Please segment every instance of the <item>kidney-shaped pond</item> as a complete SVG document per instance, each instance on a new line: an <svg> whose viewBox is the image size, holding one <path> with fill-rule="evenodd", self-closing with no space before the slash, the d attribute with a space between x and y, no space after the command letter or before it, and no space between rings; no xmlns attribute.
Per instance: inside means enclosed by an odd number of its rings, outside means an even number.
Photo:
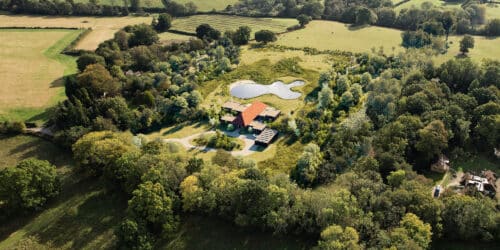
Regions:
<svg viewBox="0 0 500 250"><path fill-rule="evenodd" d="M268 85L259 84L253 81L249 80L245 80L243 81L239 81L230 85L230 92L232 96L243 99L248 99L257 97L262 95L269 94L273 94L281 98L290 100L299 98L302 94L299 92L292 91L291 88L302 86L306 83L303 81L295 81L289 84L286 84L281 81L278 81Z"/></svg>

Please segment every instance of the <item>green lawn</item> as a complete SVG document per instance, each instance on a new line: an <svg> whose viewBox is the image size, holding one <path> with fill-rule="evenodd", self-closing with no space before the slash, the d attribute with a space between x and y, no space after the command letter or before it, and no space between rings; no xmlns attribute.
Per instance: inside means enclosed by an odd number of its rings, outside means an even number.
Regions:
<svg viewBox="0 0 500 250"><path fill-rule="evenodd" d="M401 31L394 29L373 26L353 28L348 24L330 21L312 21L304 29L280 35L276 44L291 47L299 48L308 47L315 48L319 50L337 50L355 52L370 52L373 47L378 50L382 45L387 53L392 51L393 47L397 51L402 51L401 42Z"/></svg>
<svg viewBox="0 0 500 250"><path fill-rule="evenodd" d="M296 19L272 18L260 18L244 17L221 15L196 15L194 16L173 19L172 29L187 32L195 33L196 28L201 24L206 23L223 32L227 30L234 30L241 26L247 25L252 29L252 33L263 29L267 29L276 32L283 32L287 30L285 29L298 23Z"/></svg>
<svg viewBox="0 0 500 250"><path fill-rule="evenodd" d="M169 32L164 32L159 34L160 42L165 43L179 42L186 41L192 38L196 38L192 36L183 35Z"/></svg>
<svg viewBox="0 0 500 250"><path fill-rule="evenodd" d="M40 123L47 120L46 108L52 106L65 98L62 77L77 72L76 58L59 53L79 36L82 30L38 29L2 29L0 33L0 41L2 45L0 52L0 80L3 85L0 91L0 120L26 120Z"/></svg>

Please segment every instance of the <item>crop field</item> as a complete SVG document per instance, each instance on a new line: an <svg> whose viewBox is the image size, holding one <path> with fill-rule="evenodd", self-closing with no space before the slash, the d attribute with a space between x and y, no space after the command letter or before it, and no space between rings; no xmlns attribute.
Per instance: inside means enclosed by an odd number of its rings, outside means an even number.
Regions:
<svg viewBox="0 0 500 250"><path fill-rule="evenodd" d="M197 11L210 11L214 9L217 10L221 10L225 9L229 5L235 4L239 0L174 0L181 4L185 4L189 2L193 2L197 7ZM143 7L164 7L161 0L145 0L141 2ZM100 0L99 3L102 4L112 5L119 6L123 6L123 1L119 0ZM88 0L75 0L75 2L80 3L80 2L85 3L90 1Z"/></svg>
<svg viewBox="0 0 500 250"><path fill-rule="evenodd" d="M81 30L23 29L2 29L0 33L0 59L0 81L3 85L0 89L0 120L29 120L36 121L45 119L38 117L48 106L53 105L64 98L64 91L62 77L76 72L76 58L60 54L62 50L72 42L80 34Z"/></svg>
<svg viewBox="0 0 500 250"><path fill-rule="evenodd" d="M304 47L310 47L322 50L339 50L355 52L370 52L371 48L378 49L383 46L386 52L390 52L394 48L396 52L402 50L401 43L401 31L394 29L372 26L361 28L352 29L349 25L338 22L324 21L311 21L306 28L296 31L280 35L276 44L291 47L303 48Z"/></svg>
<svg viewBox="0 0 500 250"><path fill-rule="evenodd" d="M100 43L113 37L115 32L125 26L143 23L151 23L152 17L134 17L130 16L126 17L63 17L41 16L8 15L0 15L0 27L52 27L75 28L92 28L92 31L88 34L77 44L76 49L91 50L95 50Z"/></svg>
<svg viewBox="0 0 500 250"><path fill-rule="evenodd" d="M195 33L196 28L201 24L206 23L223 32L227 30L233 30L240 26L248 26L252 29L252 33L263 29L267 29L276 32L283 32L287 30L285 29L298 23L296 19L270 18L262 18L240 17L236 16L214 15L196 15L194 16L174 19L172 29L187 32Z"/></svg>

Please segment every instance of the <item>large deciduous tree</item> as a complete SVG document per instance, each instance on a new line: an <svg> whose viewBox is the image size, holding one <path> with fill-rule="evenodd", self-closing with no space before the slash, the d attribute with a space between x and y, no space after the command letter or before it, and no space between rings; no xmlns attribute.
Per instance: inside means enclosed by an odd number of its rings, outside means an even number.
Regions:
<svg viewBox="0 0 500 250"><path fill-rule="evenodd" d="M5 207L8 212L14 212L17 210L39 210L52 198L58 195L60 190L60 181L56 171L56 167L47 161L32 159L28 159L20 162L14 167L6 168L0 171L0 208Z"/></svg>

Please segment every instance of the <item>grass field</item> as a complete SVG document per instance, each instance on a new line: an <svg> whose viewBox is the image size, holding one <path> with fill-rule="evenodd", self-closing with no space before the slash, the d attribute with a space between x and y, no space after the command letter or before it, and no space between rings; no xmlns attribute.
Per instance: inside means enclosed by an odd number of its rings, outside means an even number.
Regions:
<svg viewBox="0 0 500 250"><path fill-rule="evenodd" d="M231 5L238 2L238 0L176 0L174 1L181 4L185 4L189 2L193 2L197 7L197 11L212 11L213 9L217 10L221 10L225 9L229 5ZM145 0L140 2L143 7L165 7L160 0ZM123 0L100 0L98 1L100 4L104 4L118 6L123 6ZM85 3L89 2L89 0L75 0L76 3Z"/></svg>
<svg viewBox="0 0 500 250"><path fill-rule="evenodd" d="M391 52L393 47L397 51L401 51L401 31L393 29L372 26L361 28L351 29L349 25L344 23L327 21L312 21L306 28L296 31L280 35L276 44L281 45L300 48L305 47L310 47L322 50L338 50L356 52L370 52L372 47L378 48L383 46L386 52Z"/></svg>
<svg viewBox="0 0 500 250"><path fill-rule="evenodd" d="M275 63L283 59L297 57L301 59L299 65L304 68L314 70L319 72L326 71L332 68L332 64L336 58L332 58L331 56L323 54L315 55L309 55L302 51L294 50L287 50L283 51L277 50L270 48L252 48L249 46L241 46L241 52L240 65L249 65L259 61L263 58L268 59L271 63Z"/></svg>
<svg viewBox="0 0 500 250"><path fill-rule="evenodd" d="M195 33L196 28L201 24L206 23L210 24L213 27L223 32L227 30L234 30L241 26L247 25L252 29L252 33L263 29L267 29L276 32L283 32L287 30L285 29L298 23L296 19L268 18L259 18L243 17L220 15L197 15L188 17L174 19L172 29L182 31Z"/></svg>
<svg viewBox="0 0 500 250"><path fill-rule="evenodd" d="M165 44L172 43L186 41L192 38L195 38L192 36L190 36L173 33L168 32L164 32L159 34L160 40L163 43L167 43Z"/></svg>
<svg viewBox="0 0 500 250"><path fill-rule="evenodd" d="M499 59L500 51L500 37L492 38L478 36L474 36L475 46L467 55L479 63L483 59L489 58L490 59ZM460 41L462 38L462 36L450 36L449 41L450 41L449 46L450 46L447 53L443 55L439 55L435 60L437 63L441 63L454 57L461 54L459 50L460 45Z"/></svg>
<svg viewBox="0 0 500 250"><path fill-rule="evenodd" d="M87 35L77 44L76 49L95 50L100 43L113 37L115 32L128 25L144 23L150 24L153 17L135 17L131 16L123 17L66 17L44 16L7 15L0 15L0 27L53 27L76 28L92 28L92 31Z"/></svg>
<svg viewBox="0 0 500 250"><path fill-rule="evenodd" d="M401 9L409 8L413 6L414 7L420 8L423 3L428 2L432 3L435 6L443 8L461 8L461 3L447 3L443 1L439 0L411 0L407 2L402 4L395 8L395 9L398 13ZM396 3L401 1L393 1L393 3Z"/></svg>
<svg viewBox="0 0 500 250"><path fill-rule="evenodd" d="M45 120L44 113L45 108L53 105L64 98L64 88L61 78L65 75L76 73L76 58L60 54L62 50L72 42L80 34L81 30L58 30L36 29L2 29L0 33L0 59L0 81L3 85L0 89L0 120L27 120L36 121Z"/></svg>

